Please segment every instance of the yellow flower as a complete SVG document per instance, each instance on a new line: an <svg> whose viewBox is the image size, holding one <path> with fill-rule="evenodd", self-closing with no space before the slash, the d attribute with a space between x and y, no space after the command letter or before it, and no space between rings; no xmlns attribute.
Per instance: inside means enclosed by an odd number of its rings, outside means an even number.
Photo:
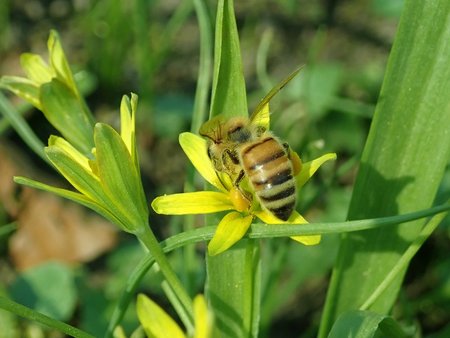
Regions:
<svg viewBox="0 0 450 338"><path fill-rule="evenodd" d="M139 294L137 301L137 314L140 322L144 330L148 337L161 338L184 338L188 337L178 325L161 307L143 294ZM211 337L212 327L212 316L208 311L205 299L202 295L197 295L194 299L193 303L194 311L194 334L189 336L189 337L198 338L207 338Z"/></svg>
<svg viewBox="0 0 450 338"><path fill-rule="evenodd" d="M45 62L40 55L28 53L21 54L21 65L27 77L3 76L0 80L0 87L10 91L42 111L47 120L59 131L64 138L83 154L88 155L94 145L93 137L95 120L78 89L60 41L58 33L52 29L48 41L48 47L49 63Z"/></svg>
<svg viewBox="0 0 450 338"><path fill-rule="evenodd" d="M226 175L218 176L207 154L207 141L195 134L187 132L181 134L179 138L180 145L194 166L207 182L214 186L219 191L204 191L175 194L157 197L152 203L153 210L160 214L182 215L189 214L205 214L225 211L229 211L219 223L213 238L208 246L209 255L216 255L228 249L245 235L255 216L267 224L303 224L308 222L295 210L288 220L283 222L261 207L254 197L251 205L245 203L240 192ZM336 154L328 153L314 160L303 164L300 171L296 176L296 184L298 188L302 187L311 177L323 163L336 158ZM321 235L313 235L311 236L292 236L291 238L305 245L314 245L320 243Z"/></svg>
<svg viewBox="0 0 450 338"><path fill-rule="evenodd" d="M131 98L123 96L121 104L121 127L120 134L109 125L101 123L96 123L93 133L94 147L89 155L82 153L74 145L64 138L52 135L49 139L49 143L45 150L45 154L55 167L78 192L54 187L29 179L21 177L16 177L15 182L36 188L52 192L58 195L75 201L92 209L119 226L122 230L136 234L148 227L148 207L140 177L139 166L135 143L135 114L137 106L137 95L131 93Z"/></svg>
<svg viewBox="0 0 450 338"><path fill-rule="evenodd" d="M238 189L227 174L216 172L208 155L206 139L189 132L180 134L179 141L182 148L194 166L207 182L214 186L219 191L208 191L192 192L161 196L154 199L152 206L155 211L160 214L182 215L191 214L202 214L229 211L218 224L216 231L208 246L209 255L216 255L228 249L245 235L253 220L256 217L266 224L304 224L308 222L295 210L286 222L277 218L268 211L262 208L249 185L248 179L244 178ZM269 102L281 89L299 73L302 67L300 67L279 83L261 100L250 118L251 123L265 130L270 130L270 117ZM336 153L329 153L309 162L302 164L298 155L291 150L290 155L293 165L297 189L301 188L325 161L336 159ZM306 245L317 245L321 239L321 235L310 235L308 236L292 236L291 239ZM218 116L204 123L200 130L215 129L219 120ZM241 192L251 195L250 199Z"/></svg>

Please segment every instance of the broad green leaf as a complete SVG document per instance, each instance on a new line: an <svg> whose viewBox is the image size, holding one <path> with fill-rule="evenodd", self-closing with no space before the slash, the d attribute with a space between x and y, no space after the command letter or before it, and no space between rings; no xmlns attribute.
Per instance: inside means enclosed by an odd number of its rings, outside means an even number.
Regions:
<svg viewBox="0 0 450 338"><path fill-rule="evenodd" d="M185 338L185 335L174 320L157 304L147 297L141 294L139 294L137 302L137 314L140 322L149 338Z"/></svg>
<svg viewBox="0 0 450 338"><path fill-rule="evenodd" d="M217 11L215 31L214 68L210 117L212 117L223 114L228 117L237 116L247 116L248 112L245 83L242 68L239 40L235 18L233 4L233 0L220 0L217 7Z"/></svg>
<svg viewBox="0 0 450 338"><path fill-rule="evenodd" d="M240 241L229 250L217 256L207 256L208 291L207 296L217 319L213 336L232 337L257 336L259 313L259 299L258 288L260 277L258 266L259 260L259 251L256 244L252 241ZM214 65L210 119L222 113L225 117L241 116L248 116L248 112L245 83L242 68L239 41L232 0L218 0L215 31ZM206 219L212 224L219 224L219 219L215 215Z"/></svg>
<svg viewBox="0 0 450 338"><path fill-rule="evenodd" d="M243 239L221 254L214 256L208 256L207 263L208 284L207 287L208 298L214 313L215 321L212 337L257 337L259 318L259 295L260 281L259 250L258 243L247 239Z"/></svg>
<svg viewBox="0 0 450 338"><path fill-rule="evenodd" d="M94 137L95 141L98 173L103 189L113 203L118 212L124 216L128 221L128 227L129 231L134 231L140 227L147 227L148 219L148 209L143 189L137 169L134 164L126 146L118 133L113 128L108 125L96 123Z"/></svg>
<svg viewBox="0 0 450 338"><path fill-rule="evenodd" d="M94 145L93 138L93 120L91 115L85 112L83 104L65 84L54 78L52 81L41 86L40 100L42 105L42 111L47 119L66 139L85 155L89 156Z"/></svg>
<svg viewBox="0 0 450 338"><path fill-rule="evenodd" d="M394 45L389 60L382 89L361 161L359 173L356 180L348 218L358 219L395 215L431 207L450 156L450 106L448 98L450 91L450 69L447 64L450 53L450 2L446 0L428 1L409 1L405 4ZM419 220L398 226L348 234L343 237L336 265L333 274L322 321L319 337L325 337L339 315L359 307L366 301L395 265L409 245L420 233L425 221ZM390 285L368 309L383 314L390 312L403 279L405 268ZM354 283L361 276L365 277L365 283Z"/></svg>
<svg viewBox="0 0 450 338"><path fill-rule="evenodd" d="M72 315L76 305L77 298L77 294L73 271L67 266L61 263L54 262L50 262L29 269L22 273L13 284L10 291L13 298L20 303L32 308L57 320L68 320Z"/></svg>
<svg viewBox="0 0 450 338"><path fill-rule="evenodd" d="M0 80L0 87L10 91L14 94L28 102L38 109L42 111L42 108L39 97L40 91L37 83L26 78L19 77L13 76L3 76Z"/></svg>
<svg viewBox="0 0 450 338"><path fill-rule="evenodd" d="M339 338L343 337L362 338L391 337L394 338L404 338L408 337L404 332L396 321L390 317L367 311L353 311L345 313L339 317L333 326L329 335L328 338Z"/></svg>

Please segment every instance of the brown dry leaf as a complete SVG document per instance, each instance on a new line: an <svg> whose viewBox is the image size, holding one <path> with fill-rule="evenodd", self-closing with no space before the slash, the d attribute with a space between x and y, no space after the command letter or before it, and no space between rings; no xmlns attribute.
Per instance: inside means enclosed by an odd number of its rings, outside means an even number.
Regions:
<svg viewBox="0 0 450 338"><path fill-rule="evenodd" d="M92 260L100 254L110 249L116 244L117 232L111 224L94 214L90 214L79 206L70 202L64 202L59 198L48 193L37 192L27 188L24 192L25 204L17 219L18 229L11 237L9 245L11 258L18 269L24 269L48 260L58 260L70 263L85 262Z"/></svg>
<svg viewBox="0 0 450 338"><path fill-rule="evenodd" d="M0 179L0 201L10 216L16 219L17 231L10 237L9 246L9 253L14 263L18 269L24 269L49 260L57 260L72 263L78 263L90 261L115 246L117 239L117 230L110 223L81 206L62 199L49 193L42 192L27 188L23 188L20 196L16 198L17 185L11 180L14 175L22 175L29 176L25 171L31 171L29 166L25 165L18 154L17 150L11 152L11 147L0 146ZM36 173L32 176L36 178Z"/></svg>

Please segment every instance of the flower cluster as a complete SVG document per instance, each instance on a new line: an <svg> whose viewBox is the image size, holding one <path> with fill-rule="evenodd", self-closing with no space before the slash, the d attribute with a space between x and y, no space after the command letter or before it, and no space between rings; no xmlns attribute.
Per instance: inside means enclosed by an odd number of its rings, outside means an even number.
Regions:
<svg viewBox="0 0 450 338"><path fill-rule="evenodd" d="M148 225L148 208L140 177L139 166L135 144L135 114L137 106L137 96L131 93L131 98L124 96L120 106L121 124L120 134L109 125L95 122L78 89L61 45L58 35L55 31L51 31L48 43L49 63L45 62L39 55L27 53L21 55L21 63L27 77L5 76L0 80L0 87L9 90L42 111L48 121L60 132L62 136L50 136L45 152L48 159L78 192L57 188L22 177L15 177L16 182L55 193L89 207L105 217L126 231L136 233Z"/></svg>

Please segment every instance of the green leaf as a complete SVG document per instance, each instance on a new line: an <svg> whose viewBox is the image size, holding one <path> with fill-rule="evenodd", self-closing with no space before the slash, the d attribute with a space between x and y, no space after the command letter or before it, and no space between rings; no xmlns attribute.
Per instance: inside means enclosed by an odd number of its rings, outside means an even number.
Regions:
<svg viewBox="0 0 450 338"><path fill-rule="evenodd" d="M259 296L260 280L259 249L258 244L251 240L241 240L230 249L216 256L208 256L207 263L208 285L207 289L209 301L213 309L215 317L215 323L213 333L213 337L217 336L224 337L257 337L259 318Z"/></svg>
<svg viewBox="0 0 450 338"><path fill-rule="evenodd" d="M40 100L42 105L42 111L47 119L64 137L86 156L89 156L94 145L93 138L93 129L94 123L91 115L84 110L83 102L63 83L57 79L53 79L52 81L41 86Z"/></svg>
<svg viewBox="0 0 450 338"><path fill-rule="evenodd" d="M385 78L368 138L362 157L359 173L356 180L348 218L355 219L395 215L429 207L433 202L450 155L450 107L448 97L450 90L448 59L450 52L450 22L448 18L450 2L442 0L432 2L406 1L393 48L389 60ZM328 294L319 336L325 337L332 324L340 314L360 307L391 271L409 245L419 234L425 221L421 220L392 227L345 235L343 239ZM396 298L406 269L402 269L392 283L368 309L382 314L389 312ZM364 283L355 283L362 275L366 278Z"/></svg>
<svg viewBox="0 0 450 338"><path fill-rule="evenodd" d="M148 207L138 171L134 164L126 146L118 133L113 128L108 125L97 123L95 127L94 139L95 139L98 173L103 189L112 201L117 212L124 217L124 221L127 225L128 231L134 231L142 227L148 226Z"/></svg>
<svg viewBox="0 0 450 338"><path fill-rule="evenodd" d="M239 242L229 250L215 257L207 256L208 291L207 296L217 317L215 328L217 330L216 334L225 337L249 337L257 335L259 315L259 298L258 287L260 279L259 268L259 251L254 242L245 240ZM226 117L239 116L248 116L248 112L245 83L242 69L239 40L232 0L219 0L217 8L215 31L214 66L210 117L212 118L220 114ZM206 219L213 224L218 224L218 218L213 216Z"/></svg>
<svg viewBox="0 0 450 338"><path fill-rule="evenodd" d="M68 320L72 315L76 305L77 295L73 272L68 266L55 262L49 262L27 270L21 274L11 287L11 294L14 299L20 303L58 320Z"/></svg>
<svg viewBox="0 0 450 338"><path fill-rule="evenodd" d="M396 321L390 317L367 311L353 311L345 313L339 317L333 326L328 338L337 338L346 337L361 338L384 337L404 338L409 337L404 332Z"/></svg>
<svg viewBox="0 0 450 338"><path fill-rule="evenodd" d="M39 96L40 91L39 87L37 83L26 78L19 77L13 76L3 76L0 80L0 87L10 91L14 94L28 102L40 110L42 109Z"/></svg>
<svg viewBox="0 0 450 338"><path fill-rule="evenodd" d="M174 320L158 305L146 296L139 294L137 302L137 313L139 320L149 338L184 338L186 337Z"/></svg>
<svg viewBox="0 0 450 338"><path fill-rule="evenodd" d="M55 329L67 334L69 336L77 338L95 338L91 335L74 327L64 323L56 320L22 305L0 295L0 309L4 309L21 317L28 319Z"/></svg>
<svg viewBox="0 0 450 338"><path fill-rule="evenodd" d="M248 112L245 83L242 68L238 33L235 18L233 4L233 0L222 0L218 2L216 21L214 60L214 68L210 117L213 117L223 113L226 117L237 116L247 116Z"/></svg>
<svg viewBox="0 0 450 338"><path fill-rule="evenodd" d="M208 109L208 104L209 92L211 84L212 62L212 39L211 24L206 3L202 0L194 0L193 2L198 22L200 34L200 45L199 68L195 96L191 126L191 132L197 133L202 123L207 119Z"/></svg>
<svg viewBox="0 0 450 338"><path fill-rule="evenodd" d="M45 161L49 161L48 160L45 155L44 150L44 145L34 132L22 115L18 112L6 97L0 92L0 111L14 128L18 134L29 147Z"/></svg>

